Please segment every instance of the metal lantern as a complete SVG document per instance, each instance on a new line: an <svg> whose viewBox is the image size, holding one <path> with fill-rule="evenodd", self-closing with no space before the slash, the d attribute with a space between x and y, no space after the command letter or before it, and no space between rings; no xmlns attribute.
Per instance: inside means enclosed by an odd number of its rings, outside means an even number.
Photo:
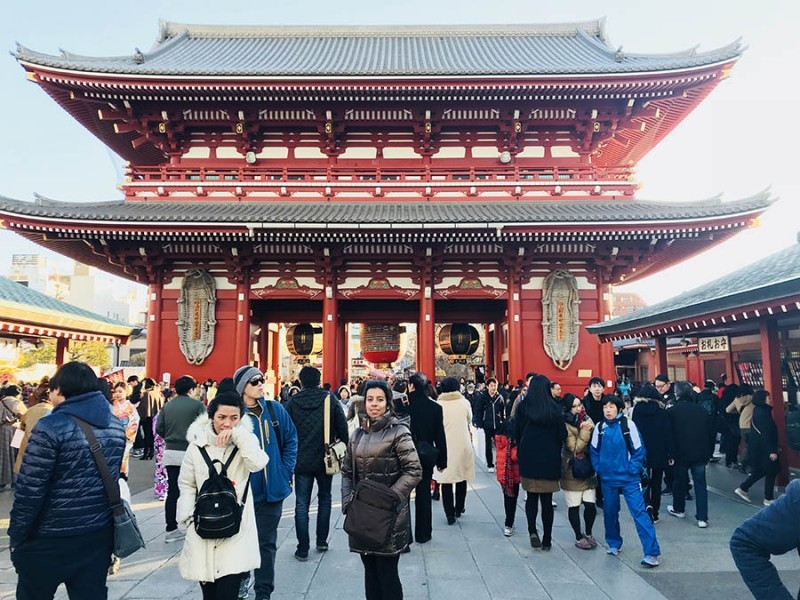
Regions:
<svg viewBox="0 0 800 600"><path fill-rule="evenodd" d="M398 359L400 351L400 342L401 326L393 324L362 324L360 330L360 337L361 353L365 360L379 367L387 367Z"/></svg>
<svg viewBox="0 0 800 600"><path fill-rule="evenodd" d="M312 354L319 354L322 349L322 331L321 327L316 327L309 323L302 323L292 326L287 330L285 339L287 347L290 353L295 356L308 356Z"/></svg>
<svg viewBox="0 0 800 600"><path fill-rule="evenodd" d="M443 352L449 356L459 359L465 359L473 354L477 351L480 341L480 335L477 329L472 325L465 323L454 323L445 325L440 330L438 336L439 345Z"/></svg>

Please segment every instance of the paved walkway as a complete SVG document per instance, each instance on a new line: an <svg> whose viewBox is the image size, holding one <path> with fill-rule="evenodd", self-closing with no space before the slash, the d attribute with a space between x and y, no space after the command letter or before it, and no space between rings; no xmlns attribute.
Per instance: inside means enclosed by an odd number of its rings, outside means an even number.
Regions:
<svg viewBox="0 0 800 600"><path fill-rule="evenodd" d="M731 492L744 477L718 464L709 465L710 527L701 531L692 518L692 502L687 505L687 519L678 520L665 512L671 498L665 497L658 534L663 554L660 567L649 571L639 565L642 552L629 515L624 510L621 519L625 543L620 557L607 557L602 546L593 551L576 549L562 494L558 493L552 552L546 553L529 546L522 503L517 515L517 534L507 539L503 535L502 495L493 473L486 472L478 458L476 478L469 487L465 513L455 526L448 526L439 503L434 502L433 540L425 545L413 544L411 552L400 557L400 573L406 598L439 600L503 598L570 600L581 598L624 600L700 599L707 600L743 600L750 597L733 564L726 544L735 526L759 509L741 501ZM293 519L294 498L287 499L279 532L274 600L307 600L363 597L362 567L357 555L348 552L338 500L339 478L334 483L334 508L329 552L311 553L309 562L299 563L293 557L295 546ZM119 574L109 578L110 600L201 599L199 585L181 579L177 566L181 545L164 543L163 503L154 500L149 490L134 495L134 504L148 547L123 561ZM0 598L14 598L15 576L4 537L0 554ZM800 586L800 563L794 552L775 560L791 590ZM7 492L0 494L0 517L7 517L12 496ZM152 469L151 462L131 461L135 471ZM602 511L594 532L598 540L603 540ZM763 487L751 489L751 498L760 505ZM66 599L63 587L56 597ZM3 537L8 520L2 524Z"/></svg>

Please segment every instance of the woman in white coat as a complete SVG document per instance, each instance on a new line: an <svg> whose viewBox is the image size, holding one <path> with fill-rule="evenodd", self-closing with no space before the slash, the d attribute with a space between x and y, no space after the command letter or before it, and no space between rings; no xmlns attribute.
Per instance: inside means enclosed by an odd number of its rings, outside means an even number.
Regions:
<svg viewBox="0 0 800 600"><path fill-rule="evenodd" d="M472 411L470 403L460 392L460 381L454 377L446 377L440 384L441 392L436 400L442 405L447 451L447 467L443 470L434 472L434 480L441 485L441 498L448 524L452 526L464 511L468 481L474 480L474 458L470 427L472 420ZM455 500L452 489L455 488Z"/></svg>
<svg viewBox="0 0 800 600"><path fill-rule="evenodd" d="M241 397L234 392L217 393L208 406L208 415L202 415L188 428L187 439L190 443L183 460L178 481L180 490L177 511L177 519L188 527L179 563L180 574L187 580L199 581L204 600L237 600L240 581L246 572L260 567L260 556L252 493L247 495L239 532L232 537L218 540L203 539L195 532L192 522L196 496L209 474L209 469L199 449L204 446L211 460L227 461L235 446L238 450L226 472L233 483L240 501L244 494L251 473L263 470L268 462L268 455L261 449L258 438L253 433L250 419L242 419L244 405Z"/></svg>

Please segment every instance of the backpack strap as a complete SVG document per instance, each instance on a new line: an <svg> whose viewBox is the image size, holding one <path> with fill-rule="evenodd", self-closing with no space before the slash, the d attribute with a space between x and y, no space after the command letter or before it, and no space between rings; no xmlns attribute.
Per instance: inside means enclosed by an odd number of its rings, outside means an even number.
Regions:
<svg viewBox="0 0 800 600"><path fill-rule="evenodd" d="M323 412L324 440L323 438L324 447L327 448L331 444L330 429L331 403L331 395L329 394L325 397L324 404Z"/></svg>
<svg viewBox="0 0 800 600"><path fill-rule="evenodd" d="M627 417L623 416L620 419L620 425L621 431L630 455L635 454ZM601 421L598 425L598 438L597 451L599 452L602 444L605 425L605 421Z"/></svg>
<svg viewBox="0 0 800 600"><path fill-rule="evenodd" d="M282 451L282 439L280 431L280 427L279 422L276 417L272 402L274 402L270 400L265 400L265 403L269 412L270 418L270 423L272 427L276 437L279 451Z"/></svg>
<svg viewBox="0 0 800 600"><path fill-rule="evenodd" d="M201 446L198 446L201 455L208 466L210 475L214 475L216 471L213 463L219 463L222 468L219 474L227 477L227 470L238 451L238 447L234 445L233 450L224 464L219 460L211 460L205 448ZM243 505L245 504L249 489L250 481L250 477L247 477L247 481L241 503Z"/></svg>

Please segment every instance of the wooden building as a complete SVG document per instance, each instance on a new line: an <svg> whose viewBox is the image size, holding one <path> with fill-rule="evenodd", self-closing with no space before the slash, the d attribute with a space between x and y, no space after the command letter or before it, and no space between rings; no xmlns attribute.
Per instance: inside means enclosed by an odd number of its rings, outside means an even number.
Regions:
<svg viewBox="0 0 800 600"><path fill-rule="evenodd" d="M47 248L150 286L147 370L220 378L249 361L275 374L279 352L278 323L318 323L322 328L323 380L336 385L347 373L345 344L347 324L417 324L417 369L433 374L436 323L484 323L489 374L514 381L532 369L558 379L568 391L581 391L588 375L614 376L613 349L588 333L583 325L607 319L611 286L674 265L747 228L773 201L767 193L735 201L653 202L636 198L635 164L678 125L727 75L743 50L738 43L705 53L631 54L610 46L600 21L568 24L488 26L343 27L200 26L163 23L153 50L120 57L50 56L20 46L15 55L28 76L86 128L130 163L122 200L99 203L1 200L0 213L7 227Z"/></svg>

